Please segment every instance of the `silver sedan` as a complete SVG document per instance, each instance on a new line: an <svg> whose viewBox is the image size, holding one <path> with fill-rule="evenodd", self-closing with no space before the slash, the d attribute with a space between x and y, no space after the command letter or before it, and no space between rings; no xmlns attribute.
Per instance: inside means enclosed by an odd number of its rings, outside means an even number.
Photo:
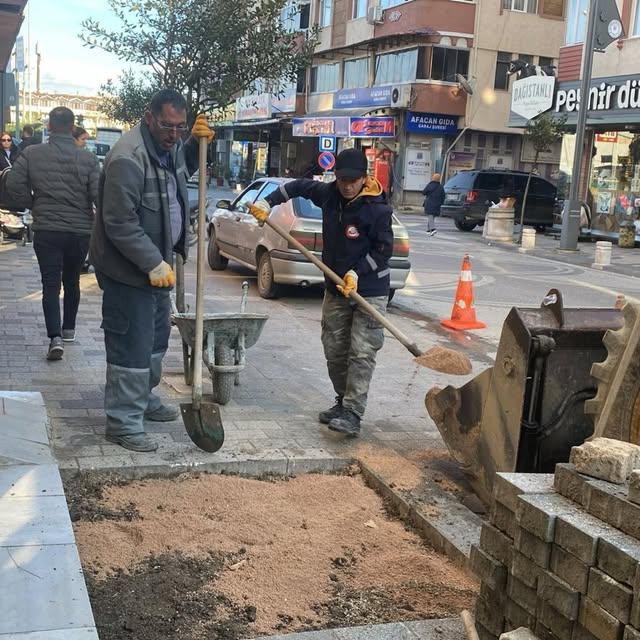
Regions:
<svg viewBox="0 0 640 640"><path fill-rule="evenodd" d="M208 233L208 263L213 270L224 270L231 259L257 272L257 282L260 295L264 298L274 298L282 294L282 285L297 285L302 286L321 285L324 281L323 274L298 251L267 226L260 226L248 211L248 204L264 198L290 180L283 178L264 178L254 182L233 201L220 200L213 211L207 211ZM299 197L273 208L270 218L287 231L307 248L320 257L322 252L322 211L310 201ZM410 271L409 252L409 237L407 229L393 216L394 247L393 255L390 261L391 275L391 298L396 290L404 287Z"/></svg>

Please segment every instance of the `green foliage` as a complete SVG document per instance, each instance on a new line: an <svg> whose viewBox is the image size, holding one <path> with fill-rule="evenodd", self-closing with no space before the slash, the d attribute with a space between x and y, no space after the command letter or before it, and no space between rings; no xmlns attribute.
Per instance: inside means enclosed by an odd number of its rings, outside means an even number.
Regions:
<svg viewBox="0 0 640 640"><path fill-rule="evenodd" d="M120 75L118 85L110 79L99 89L99 109L111 119L128 124L132 126L139 122L152 96L161 86L148 74L137 74L129 70Z"/></svg>
<svg viewBox="0 0 640 640"><path fill-rule="evenodd" d="M305 34L288 32L279 21L287 0L180 0L107 0L120 23L117 29L111 30L90 17L82 22L83 31L79 37L89 48L99 48L117 55L123 61L149 68L149 75L139 79L132 71L122 77L120 87L108 82L103 92L111 101L112 114L118 109L123 120L130 122L130 114L139 110L138 100L152 87L169 87L183 93L187 99L190 117L200 111L208 112L228 106L240 92L252 88L257 79L276 87L295 80L299 71L310 65L317 38L317 30L311 29Z"/></svg>
<svg viewBox="0 0 640 640"><path fill-rule="evenodd" d="M547 112L528 122L524 135L526 139L530 141L535 151L535 156L534 165L537 165L538 158L540 153L550 150L553 144L561 140L564 132L564 128L566 121L566 114L559 116L554 116Z"/></svg>

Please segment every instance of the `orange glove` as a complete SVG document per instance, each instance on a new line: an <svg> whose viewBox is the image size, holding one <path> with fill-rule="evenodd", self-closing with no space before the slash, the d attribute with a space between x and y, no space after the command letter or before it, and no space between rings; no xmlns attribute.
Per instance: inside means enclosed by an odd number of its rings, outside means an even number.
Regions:
<svg viewBox="0 0 640 640"><path fill-rule="evenodd" d="M174 286L176 282L176 280L174 272L170 265L164 261L163 261L148 274L150 282L152 286L166 288Z"/></svg>
<svg viewBox="0 0 640 640"><path fill-rule="evenodd" d="M345 274L343 278L344 282L344 286L338 285L337 284L337 288L345 297L349 297L352 293L357 293L358 276L356 272L351 270Z"/></svg>
<svg viewBox="0 0 640 640"><path fill-rule="evenodd" d="M209 126L206 116L204 114L200 114L197 116L191 131L191 135L195 138L206 138L210 144L214 139L215 135L213 130Z"/></svg>
<svg viewBox="0 0 640 640"><path fill-rule="evenodd" d="M249 211L256 219L262 226L269 216L271 209L269 203L265 200L260 200L253 204L248 204Z"/></svg>

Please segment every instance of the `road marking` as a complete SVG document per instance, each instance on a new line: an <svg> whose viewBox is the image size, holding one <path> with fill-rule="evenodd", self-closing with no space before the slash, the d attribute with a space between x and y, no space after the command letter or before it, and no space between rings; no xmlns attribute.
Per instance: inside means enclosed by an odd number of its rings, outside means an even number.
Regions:
<svg viewBox="0 0 640 640"><path fill-rule="evenodd" d="M616 297L619 295L624 295L626 300L636 303L640 302L639 299L629 295L590 283L586 282L569 279L568 282L576 285L581 286L592 289L611 296Z"/></svg>

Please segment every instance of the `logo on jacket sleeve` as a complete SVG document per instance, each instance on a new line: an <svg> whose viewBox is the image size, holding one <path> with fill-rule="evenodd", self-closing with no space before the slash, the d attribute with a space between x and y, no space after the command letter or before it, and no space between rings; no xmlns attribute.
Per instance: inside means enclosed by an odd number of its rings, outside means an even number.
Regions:
<svg viewBox="0 0 640 640"><path fill-rule="evenodd" d="M360 233L355 225L348 225L345 230L345 234L348 239L356 239L360 237Z"/></svg>

